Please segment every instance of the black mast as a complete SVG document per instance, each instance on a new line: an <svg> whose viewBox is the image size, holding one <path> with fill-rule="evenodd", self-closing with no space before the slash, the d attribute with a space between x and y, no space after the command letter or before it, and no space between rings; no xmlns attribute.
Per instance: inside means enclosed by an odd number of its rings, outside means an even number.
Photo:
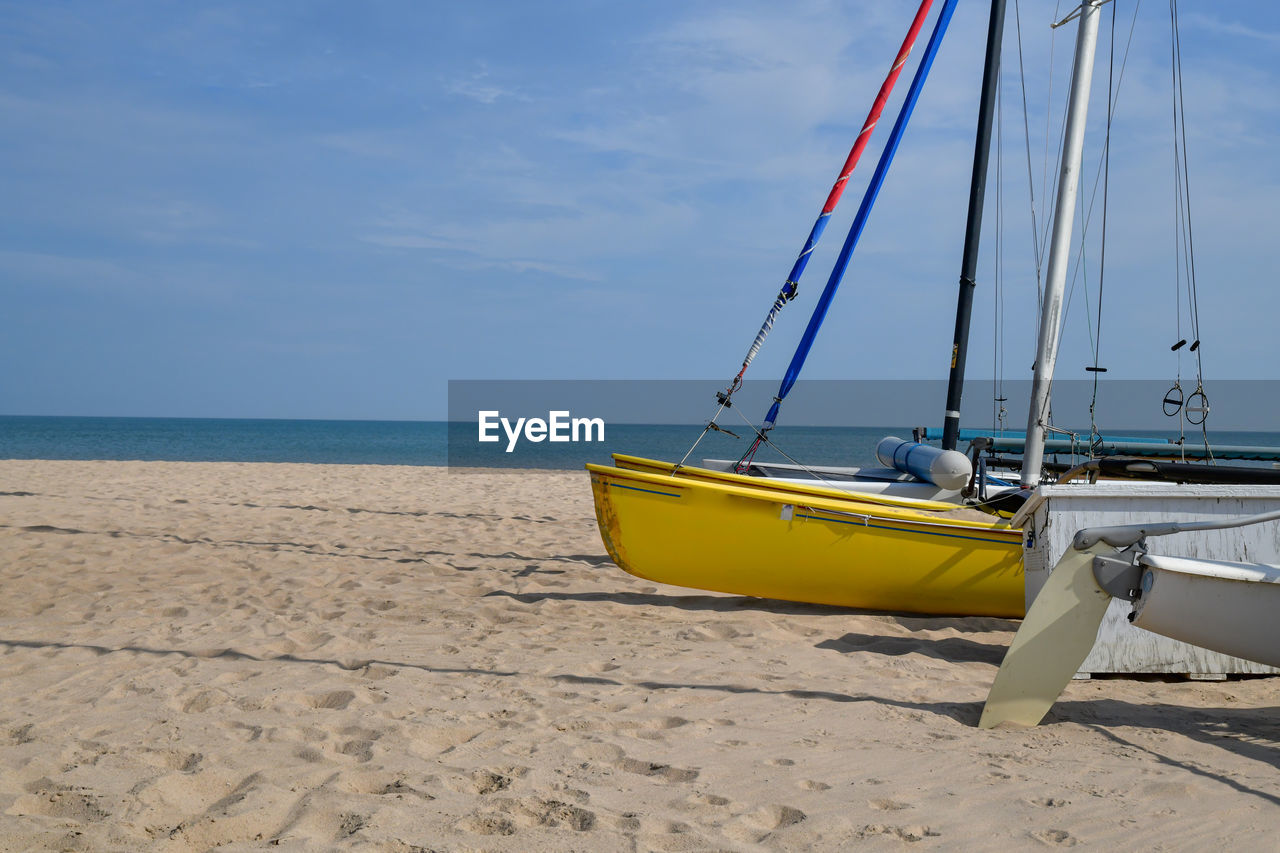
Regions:
<svg viewBox="0 0 1280 853"><path fill-rule="evenodd" d="M1006 0L992 0L972 172L953 347L951 360L942 445L947 450L955 449L957 444L962 393L979 248L994 108L999 71L1005 12Z"/></svg>

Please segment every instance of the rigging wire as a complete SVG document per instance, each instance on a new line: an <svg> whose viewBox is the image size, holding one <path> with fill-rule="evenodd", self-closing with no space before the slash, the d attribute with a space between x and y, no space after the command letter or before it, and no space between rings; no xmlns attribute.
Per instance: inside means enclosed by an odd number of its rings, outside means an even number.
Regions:
<svg viewBox="0 0 1280 853"><path fill-rule="evenodd" d="M1089 340L1094 353L1094 368L1099 368L1101 322L1100 318L1103 277L1099 275L1099 293L1097 335L1094 330L1094 314L1089 303L1086 248L1088 231L1091 223L1100 183L1103 187L1103 257L1100 262L1105 262L1106 209L1109 186L1109 156L1111 125L1117 106L1131 48L1141 0L1135 5L1119 73L1115 71L1116 10L1113 4L1107 108L1106 139L1087 206L1082 201L1079 211L1081 218L1080 243L1073 264L1073 274L1063 310L1063 316L1068 315L1076 287L1082 278ZM1024 102L1024 128L1028 165L1028 183L1031 191L1034 240L1033 252L1037 265L1037 304L1043 302L1040 264L1052 224L1047 217L1043 224L1038 223L1035 216L1034 187L1030 166L1029 124L1026 120L1025 93L1025 72L1021 64L1022 53L1020 43L1019 52ZM1052 94L1046 100L1046 144L1052 109ZM1059 176L1055 174L1053 183L1044 198L1052 198L1058 191ZM1065 104L1063 126L1058 138L1058 154L1059 158L1065 137ZM1094 374L1094 403L1096 403L1097 374L1101 370L1091 370ZM1096 433L1096 424L1091 411L1091 433ZM1020 27L1019 8L1015 1L1015 18ZM1055 21L1058 16L1058 8L1055 4ZM1050 94L1052 90L1052 71L1051 67ZM1047 165L1048 149L1047 143L1045 150ZM1073 60L1071 72L1076 73Z"/></svg>
<svg viewBox="0 0 1280 853"><path fill-rule="evenodd" d="M1050 56L1050 74L1048 94L1046 100L1045 160L1041 186L1044 190L1042 202L1045 206L1041 233L1038 237L1038 253L1041 257L1045 256L1052 228L1052 217L1049 213L1048 206L1059 193L1060 170L1050 170L1048 145L1050 137L1053 83L1053 60L1056 41L1057 27L1053 27L1051 31ZM1055 152L1053 162L1060 163L1065 139L1067 103L1064 101L1062 108L1062 118L1057 137L1057 148ZM1075 77L1075 57L1073 52L1069 80ZM1055 3L1054 20L1058 21L1060 2ZM1042 309L1042 293L1038 296L1037 313Z"/></svg>
<svg viewBox="0 0 1280 853"><path fill-rule="evenodd" d="M1182 186L1186 201L1186 228L1187 260L1189 268L1189 284L1191 299L1191 312L1192 332L1198 342L1200 337L1197 281L1196 277L1189 169L1186 134L1185 105L1183 95L1183 78L1181 56L1180 29L1178 25L1177 0L1171 0L1172 23L1176 68L1176 89L1177 105L1181 120L1179 124L1181 148L1182 172ZM1202 361L1199 347L1195 347L1198 380L1202 380Z"/></svg>
<svg viewBox="0 0 1280 853"><path fill-rule="evenodd" d="M1175 197L1174 218L1174 247L1175 297L1174 305L1177 341L1172 348L1176 355L1175 385L1166 393L1165 404L1166 414L1178 417L1179 435L1179 445L1185 449L1186 425L1184 408L1185 394L1181 386L1182 372L1182 348L1186 343L1182 330L1184 273L1189 277L1185 264L1184 238L1186 231L1184 223L1184 210L1179 150L1177 142L1179 117L1176 92L1177 86L1177 57L1175 41L1172 37L1174 11L1172 1L1170 7L1171 18L1170 59L1172 103L1172 161ZM1188 284L1188 305L1190 297Z"/></svg>
<svg viewBox="0 0 1280 853"><path fill-rule="evenodd" d="M1048 142L1050 134L1052 111L1057 28L1052 28L1051 33L1049 53L1049 71L1048 90L1046 98L1045 145L1041 187L1043 191L1042 204L1048 205L1048 199L1053 198L1055 194L1049 183L1050 177ZM1042 211L1045 222L1044 229L1044 236L1037 235L1037 256L1043 258L1045 247L1048 241L1049 217L1047 208ZM1064 106L1063 126L1058 136L1058 153L1055 160L1059 159L1065 127L1065 108ZM1055 1L1053 20L1058 20L1060 13L1060 0ZM1042 291L1038 290L1037 314L1041 311ZM1053 184L1056 186L1056 176Z"/></svg>
<svg viewBox="0 0 1280 853"><path fill-rule="evenodd" d="M1100 437L1096 421L1096 412L1099 377L1102 370L1100 366L1100 352L1102 333L1102 310L1105 280L1107 227L1109 204L1109 170L1111 135L1114 112L1113 86L1115 67L1115 36L1117 4L1112 3L1112 14L1108 84L1108 110L1106 122L1103 157L1103 198L1098 286L1096 338L1094 342L1093 386L1090 406L1091 430L1091 447Z"/></svg>
<svg viewBox="0 0 1280 853"><path fill-rule="evenodd" d="M1104 163L1100 157L1088 203L1088 211L1083 220L1081 245L1073 262L1072 280L1065 299L1064 316L1068 314L1074 295L1076 286L1082 274L1084 247L1084 235L1092 222L1093 211L1096 204L1099 186L1102 182ZM1109 153L1110 123L1117 110L1131 48L1141 1L1139 0L1135 5L1119 73L1114 75L1114 94L1108 93L1108 118L1106 147L1103 153ZM1090 345L1094 345L1092 318L1087 307L1086 316L1089 323ZM1114 43L1114 5L1112 38ZM1114 52L1112 58L1112 67L1114 70ZM1113 87L1109 78L1109 90ZM1105 217L1105 198L1104 200L1104 219Z"/></svg>
<svg viewBox="0 0 1280 853"><path fill-rule="evenodd" d="M1035 265L1037 292L1037 313L1039 313L1043 287L1042 280L1042 259L1038 225L1029 128L1029 114L1026 90L1026 76L1022 45L1022 34L1020 20L1020 3L1015 0L1015 21L1017 36L1019 71L1028 186L1029 189L1033 256Z"/></svg>
<svg viewBox="0 0 1280 853"><path fill-rule="evenodd" d="M1170 0L1172 88L1174 120L1174 162L1178 217L1180 229L1178 244L1183 253L1179 270L1186 275L1188 316L1194 341L1189 349L1196 357L1196 389L1180 408L1180 435L1185 436L1184 421L1200 428L1202 439L1210 460L1213 460L1206 427L1210 404L1204 390L1203 362L1199 322L1198 289L1195 265L1192 212L1180 35L1177 0ZM1179 342L1174 348L1179 351L1178 378L1181 379L1181 298L1178 299ZM1192 418L1193 413L1199 416L1199 421ZM1180 382L1174 386L1180 390Z"/></svg>
<svg viewBox="0 0 1280 853"><path fill-rule="evenodd" d="M1007 400L1004 394L1003 378L1004 374L1004 235L1005 222L1004 209L1003 152L1003 77L997 80L996 116L995 173L996 188L995 199L995 239L993 286L993 427L1002 433L1005 429L1007 411L1004 404Z"/></svg>

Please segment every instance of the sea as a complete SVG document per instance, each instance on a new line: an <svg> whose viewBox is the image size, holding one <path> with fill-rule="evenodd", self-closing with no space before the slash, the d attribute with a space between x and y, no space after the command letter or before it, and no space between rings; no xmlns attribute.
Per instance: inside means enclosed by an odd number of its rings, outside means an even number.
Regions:
<svg viewBox="0 0 1280 853"><path fill-rule="evenodd" d="M751 438L744 430L735 428L736 436L711 430L704 435L702 425L607 424L603 441L551 442L522 440L508 453L506 440L481 444L475 422L420 421L0 416L0 459L214 461L525 468L574 470L589 462L608 464L611 453L618 452L658 459L698 464L705 458L738 459ZM789 457L809 465L859 465L873 463L876 444L885 436L911 437L911 429L903 426L817 427L783 425L774 430L770 439L785 455L765 446L755 457L760 461L785 461ZM1209 436L1215 443L1280 446L1280 432L1216 432ZM1143 436L1174 438L1177 433L1145 430Z"/></svg>

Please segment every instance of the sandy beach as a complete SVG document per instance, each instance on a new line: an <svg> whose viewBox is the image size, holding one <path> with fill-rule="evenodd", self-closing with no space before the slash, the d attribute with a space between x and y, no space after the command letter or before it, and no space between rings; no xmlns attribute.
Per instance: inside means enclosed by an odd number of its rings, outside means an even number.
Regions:
<svg viewBox="0 0 1280 853"><path fill-rule="evenodd" d="M408 467L206 463L0 461L0 850L352 849L398 851L941 849L1000 850L1084 845L1161 850L1270 849L1280 828L1280 678L1210 683L1145 679L1076 681L1038 729L979 731L974 724L1016 621L875 614L700 593L634 579L612 566L597 535L586 473L469 471Z"/></svg>

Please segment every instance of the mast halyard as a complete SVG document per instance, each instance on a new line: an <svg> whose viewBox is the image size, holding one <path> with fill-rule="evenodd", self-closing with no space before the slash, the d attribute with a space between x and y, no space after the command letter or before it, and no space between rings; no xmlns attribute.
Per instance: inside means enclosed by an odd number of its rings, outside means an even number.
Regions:
<svg viewBox="0 0 1280 853"><path fill-rule="evenodd" d="M1043 462L1043 445L1048 424L1049 400L1061 329L1061 315L1080 172L1085 128L1099 23L1099 7L1109 0L1084 0L1079 10L1079 24L1058 186L1051 241L1049 249L1043 306L1041 315L1020 485L1024 488L1034 488L1040 480Z"/></svg>

